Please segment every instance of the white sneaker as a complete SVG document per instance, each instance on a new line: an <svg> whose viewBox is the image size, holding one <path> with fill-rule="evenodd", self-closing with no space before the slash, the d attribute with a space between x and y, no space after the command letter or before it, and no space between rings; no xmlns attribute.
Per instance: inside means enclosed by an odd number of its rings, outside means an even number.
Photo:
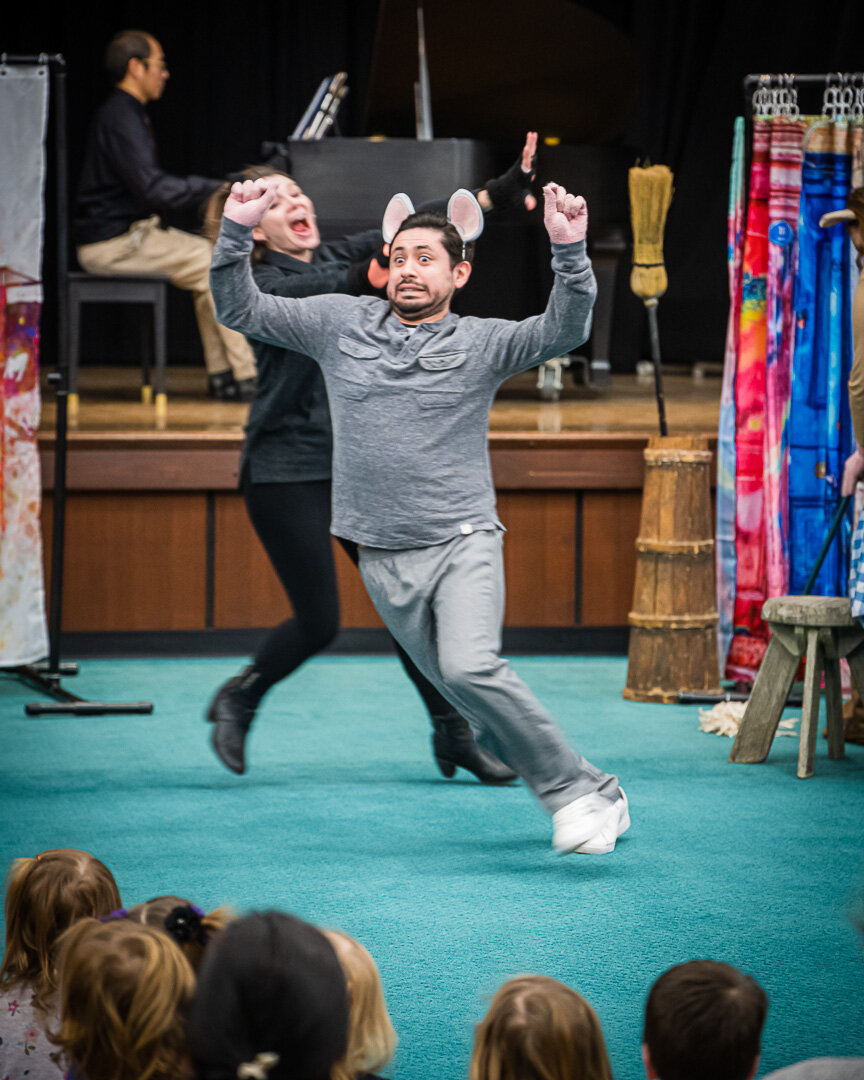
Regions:
<svg viewBox="0 0 864 1080"><path fill-rule="evenodd" d="M617 838L630 828L629 804L623 789L619 789L619 797L613 804L599 794L590 794L575 800L553 814L553 849L561 855L572 853L587 854L603 854L613 851Z"/></svg>

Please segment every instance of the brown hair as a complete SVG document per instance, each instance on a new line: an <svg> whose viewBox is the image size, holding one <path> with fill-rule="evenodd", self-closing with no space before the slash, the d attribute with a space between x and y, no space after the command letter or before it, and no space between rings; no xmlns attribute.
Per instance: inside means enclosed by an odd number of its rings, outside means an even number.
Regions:
<svg viewBox="0 0 864 1080"><path fill-rule="evenodd" d="M398 1038L387 1010L379 972L372 956L364 946L341 931L322 930L332 945L345 975L349 998L349 1016L348 1043L344 1057L331 1069L331 1080L352 1080L362 1073L376 1073L390 1061L396 1048Z"/></svg>
<svg viewBox="0 0 864 1080"><path fill-rule="evenodd" d="M49 1036L74 1072L91 1080L175 1080L189 1076L191 1071L185 1049L185 1014L194 992L195 978L192 968L176 944L164 932L123 919L103 922L86 918L68 930L61 939L58 958L61 1028Z"/></svg>
<svg viewBox="0 0 864 1080"><path fill-rule="evenodd" d="M4 912L6 927L5 951L0 969L0 983L4 988L25 983L32 987L36 1008L47 1009L47 999L56 988L54 953L58 937L80 918L105 915L121 906L119 891L111 873L103 863L88 852L74 849L49 849L33 858L14 859L7 876Z"/></svg>
<svg viewBox="0 0 864 1080"><path fill-rule="evenodd" d="M599 1019L587 1001L570 988L554 979L542 976L524 975L510 980L499 988L484 1019L477 1025L470 1068L470 1080L612 1080L612 1072Z"/></svg>
<svg viewBox="0 0 864 1080"><path fill-rule="evenodd" d="M695 960L674 966L659 977L652 986L646 1002L643 1038L655 1070L665 1080L684 1080L696 1076L703 1080L743 1080L749 1075L760 1052L761 1033L768 1010L768 997L756 980L727 964L711 960Z"/></svg>
<svg viewBox="0 0 864 1080"><path fill-rule="evenodd" d="M203 231L206 238L213 244L218 239L224 207L233 182L226 182L211 195L205 205ZM244 168L236 177L238 181L258 179L269 176L277 176L292 180L290 175L267 165L256 165ZM266 242L255 240L250 258L253 265L258 264L267 248Z"/></svg>
<svg viewBox="0 0 864 1080"><path fill-rule="evenodd" d="M206 946L214 935L222 931L235 916L231 909L225 906L215 909L209 913L202 913L186 899L168 895L154 898L128 909L126 916L129 920L161 930L170 934L191 964L196 973L200 967Z"/></svg>

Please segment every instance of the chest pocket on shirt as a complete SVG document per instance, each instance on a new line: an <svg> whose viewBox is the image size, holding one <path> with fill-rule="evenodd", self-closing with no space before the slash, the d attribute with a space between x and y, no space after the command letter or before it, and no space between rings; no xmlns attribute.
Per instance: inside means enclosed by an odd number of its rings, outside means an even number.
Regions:
<svg viewBox="0 0 864 1080"><path fill-rule="evenodd" d="M455 405L466 389L467 370L465 366L466 352L448 352L446 353L431 353L417 356L417 361L421 369L418 379L418 400L422 408L449 407Z"/></svg>
<svg viewBox="0 0 864 1080"><path fill-rule="evenodd" d="M334 369L334 373L339 380L339 387L349 398L362 399L367 396L371 381L372 367L376 359L380 357L381 351L376 345L360 341L341 334L338 339L338 346L341 356L338 364Z"/></svg>
<svg viewBox="0 0 864 1080"><path fill-rule="evenodd" d="M452 352L446 353L424 355L418 356L418 361L421 367L428 371L435 372L441 371L443 372L452 370L460 367L465 363L466 353Z"/></svg>

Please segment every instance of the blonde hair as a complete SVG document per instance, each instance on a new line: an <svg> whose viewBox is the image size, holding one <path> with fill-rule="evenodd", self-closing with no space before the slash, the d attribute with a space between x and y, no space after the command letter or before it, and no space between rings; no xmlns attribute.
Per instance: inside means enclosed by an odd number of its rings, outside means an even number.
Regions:
<svg viewBox="0 0 864 1080"><path fill-rule="evenodd" d="M381 1069L391 1060L397 1044L398 1038L387 1010L379 971L372 956L364 946L341 931L322 930L334 949L345 976L349 999L349 1024L347 1048L344 1057L333 1066L330 1074L331 1080L351 1080L363 1072L374 1073Z"/></svg>
<svg viewBox="0 0 864 1080"><path fill-rule="evenodd" d="M194 993L195 979L191 966L177 946L165 932L123 919L104 922L86 918L68 930L59 942L58 967L61 1027L48 1035L75 1073L93 1080L176 1080L191 1073L185 1046L185 1014Z"/></svg>
<svg viewBox="0 0 864 1080"><path fill-rule="evenodd" d="M189 900L171 895L156 897L128 909L126 916L129 920L161 930L170 934L186 957L196 973L199 969L209 940L224 929L237 916L228 906L222 906L208 913L200 914L200 932L183 935L174 930L166 923L166 919L179 908L196 910Z"/></svg>
<svg viewBox="0 0 864 1080"><path fill-rule="evenodd" d="M499 988L484 1019L477 1025L469 1076L471 1080L612 1080L612 1072L599 1019L587 1001L570 988L554 979L542 976L524 975L510 980Z"/></svg>
<svg viewBox="0 0 864 1080"><path fill-rule="evenodd" d="M0 983L4 988L25 983L33 988L35 1007L44 1010L48 1008L48 999L56 988L54 954L57 940L66 929L81 918L105 915L122 906L116 882L105 865L88 852L75 849L49 849L33 858L14 859L7 875L4 911L6 927L5 951L0 969Z"/></svg>

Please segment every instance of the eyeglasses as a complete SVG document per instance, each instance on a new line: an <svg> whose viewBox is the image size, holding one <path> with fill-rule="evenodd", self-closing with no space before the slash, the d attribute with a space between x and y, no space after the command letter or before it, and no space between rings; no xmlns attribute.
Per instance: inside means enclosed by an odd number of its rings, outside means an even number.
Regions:
<svg viewBox="0 0 864 1080"><path fill-rule="evenodd" d="M153 59L149 58L142 58L142 62L148 67L152 64L156 65L159 70L167 70L167 65L164 57L156 59Z"/></svg>

